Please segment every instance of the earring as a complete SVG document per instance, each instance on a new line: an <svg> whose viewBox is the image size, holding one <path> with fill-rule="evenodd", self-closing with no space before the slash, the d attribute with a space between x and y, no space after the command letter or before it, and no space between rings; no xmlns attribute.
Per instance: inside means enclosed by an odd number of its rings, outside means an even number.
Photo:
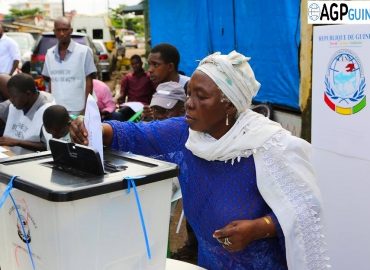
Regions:
<svg viewBox="0 0 370 270"><path fill-rule="evenodd" d="M229 124L228 113L226 116L226 126L230 125Z"/></svg>

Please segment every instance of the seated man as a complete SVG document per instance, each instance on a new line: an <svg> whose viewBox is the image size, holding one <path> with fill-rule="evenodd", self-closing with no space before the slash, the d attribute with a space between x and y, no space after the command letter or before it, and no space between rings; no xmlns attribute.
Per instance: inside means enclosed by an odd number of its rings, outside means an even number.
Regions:
<svg viewBox="0 0 370 270"><path fill-rule="evenodd" d="M0 137L0 145L5 146L11 146L11 151L16 154L21 154L27 152L23 149L34 151L41 151L46 150L46 146L42 131L42 117L45 109L55 101L49 93L37 91L35 85L33 78L29 75L25 74L17 74L9 79L7 86L9 94L10 105L3 137Z"/></svg>
<svg viewBox="0 0 370 270"><path fill-rule="evenodd" d="M120 95L117 101L118 104L123 104L126 102L140 102L147 105L150 103L152 96L155 91L155 87L152 81L151 81L149 73L145 72L141 58L139 55L133 55L130 59L133 72L130 73L123 77L121 83L121 90ZM113 113L112 119L122 121L126 121L136 113L128 106L122 106L118 112Z"/></svg>
<svg viewBox="0 0 370 270"><path fill-rule="evenodd" d="M163 120L172 117L184 116L185 112L184 104L186 99L185 91L182 85L178 83L174 82L164 82L166 83L159 84L153 97L149 106L151 107L145 106L142 115L142 121L159 120Z"/></svg>
<svg viewBox="0 0 370 270"><path fill-rule="evenodd" d="M152 48L148 57L148 63L149 67L148 70L151 79L155 85L159 85L161 83L172 81L177 82L183 86L186 92L186 84L190 78L181 74L178 69L180 61L180 55L176 47L170 44L165 43L161 43Z"/></svg>

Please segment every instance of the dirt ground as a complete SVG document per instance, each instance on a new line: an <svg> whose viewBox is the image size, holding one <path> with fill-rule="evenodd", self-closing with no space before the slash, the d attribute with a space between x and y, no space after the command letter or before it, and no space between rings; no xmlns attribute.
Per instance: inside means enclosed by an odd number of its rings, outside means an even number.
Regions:
<svg viewBox="0 0 370 270"><path fill-rule="evenodd" d="M169 233L170 237L169 242L169 247L171 252L175 252L175 251L183 246L184 246L187 237L185 220L185 216L183 219L181 223L179 233L176 233L176 229L177 229L181 214L182 210L182 201L180 200L175 209L174 214L171 218L170 223Z"/></svg>
<svg viewBox="0 0 370 270"><path fill-rule="evenodd" d="M181 199L175 209L173 216L171 217L170 224L169 233L170 237L169 242L169 248L171 252L175 252L179 248L180 248L184 245L187 238L185 220L184 218L180 227L179 233L176 233L176 231L181 214L182 210L182 204ZM114 96L119 94L120 83L122 76L130 71L129 67L121 66L121 68L113 72L110 80L105 82L110 88ZM145 51L146 50L142 49L127 48L125 57L129 59L132 55L137 54L144 57ZM118 93L115 92L118 91Z"/></svg>

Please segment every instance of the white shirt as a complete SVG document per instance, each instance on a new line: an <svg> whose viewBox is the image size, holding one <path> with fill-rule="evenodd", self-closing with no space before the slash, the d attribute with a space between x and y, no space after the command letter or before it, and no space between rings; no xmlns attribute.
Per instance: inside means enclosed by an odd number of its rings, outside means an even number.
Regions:
<svg viewBox="0 0 370 270"><path fill-rule="evenodd" d="M75 42L72 39L67 50L67 54L64 60L59 59L58 44L47 51L44 67L42 73L45 76L49 77L51 81L51 92L55 99L56 104L64 106L68 112L78 112L83 110L85 106L86 76L97 71L93 61L93 57L91 49L88 47Z"/></svg>
<svg viewBox="0 0 370 270"><path fill-rule="evenodd" d="M184 89L185 84L190 80L190 77L183 75L179 74L179 82L178 82Z"/></svg>
<svg viewBox="0 0 370 270"><path fill-rule="evenodd" d="M43 121L43 114L46 108L54 104L52 96L48 93L44 92L40 92L39 96L35 102L25 115L23 110L19 110L15 108L13 104L10 104L9 111L4 132L4 136L18 139L27 141L40 142L42 133ZM21 147L12 147L12 151L17 154L19 154L23 152Z"/></svg>
<svg viewBox="0 0 370 270"><path fill-rule="evenodd" d="M3 73L8 74L11 72L13 65L14 61L16 60L20 61L21 57L20 52L18 45L14 40L10 38L4 33L0 39L0 74Z"/></svg>

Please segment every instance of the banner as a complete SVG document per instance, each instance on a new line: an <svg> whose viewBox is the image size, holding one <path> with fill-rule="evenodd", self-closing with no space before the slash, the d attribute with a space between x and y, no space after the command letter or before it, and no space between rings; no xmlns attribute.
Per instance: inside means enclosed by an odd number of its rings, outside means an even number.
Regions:
<svg viewBox="0 0 370 270"><path fill-rule="evenodd" d="M323 198L323 205L326 228L326 236L332 268L337 270L358 269L364 270L369 269L370 261L370 232L367 227L370 222L370 213L369 209L370 201L370 102L369 98L370 90L370 25L335 25L331 26L314 26L313 47L312 110L312 133L313 159L318 181Z"/></svg>
<svg viewBox="0 0 370 270"><path fill-rule="evenodd" d="M370 48L370 25L338 25L336 26L318 26L314 28L313 68L312 91L312 118L314 123L312 127L312 143L317 147L347 156L370 160L370 145L369 141L370 135L370 106L369 102L370 70L369 52Z"/></svg>
<svg viewBox="0 0 370 270"><path fill-rule="evenodd" d="M308 24L370 24L370 1L308 1L307 4L308 9L307 16L307 20Z"/></svg>

